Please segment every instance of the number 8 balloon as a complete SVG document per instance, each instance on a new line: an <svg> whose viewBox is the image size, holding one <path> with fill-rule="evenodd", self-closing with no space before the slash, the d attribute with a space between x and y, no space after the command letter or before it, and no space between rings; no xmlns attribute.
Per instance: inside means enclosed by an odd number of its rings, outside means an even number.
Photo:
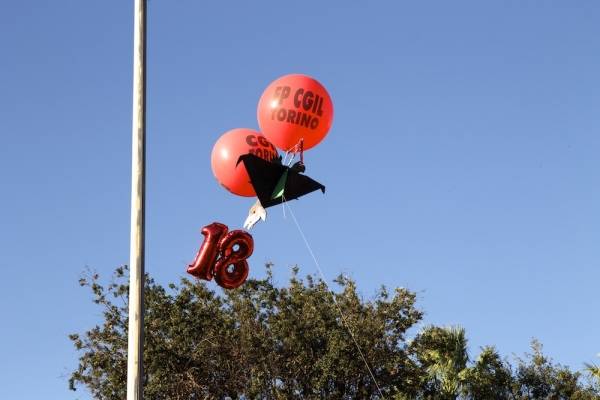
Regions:
<svg viewBox="0 0 600 400"><path fill-rule="evenodd" d="M322 141L327 134L332 124L333 118L333 105L327 90L317 80L305 75L294 74L281 77L271 83L264 91L259 101L257 113L257 117L261 132L267 139L277 147L285 151L290 151L302 140L304 150L314 147Z"/></svg>
<svg viewBox="0 0 600 400"><path fill-rule="evenodd" d="M249 233L239 230L235 230L229 232L222 237L218 244L219 249L222 249L222 255L217 261L214 266L214 274L216 282L222 287L228 289L236 288L246 281L249 271L249 266L246 260L253 253L253 241L252 237ZM231 265L233 267L231 271L228 270Z"/></svg>

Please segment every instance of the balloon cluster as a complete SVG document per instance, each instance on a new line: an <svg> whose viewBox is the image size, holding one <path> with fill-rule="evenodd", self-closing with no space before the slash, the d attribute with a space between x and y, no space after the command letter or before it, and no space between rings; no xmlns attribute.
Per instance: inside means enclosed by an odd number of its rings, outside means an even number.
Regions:
<svg viewBox="0 0 600 400"><path fill-rule="evenodd" d="M293 151L301 143L304 151L318 145L326 136L332 124L333 118L333 105L327 90L315 79L305 75L294 74L284 76L274 81L265 89L258 103L257 115L260 132L251 129L241 128L231 130L222 135L214 145L211 156L211 167L217 181L230 192L237 195L251 197L256 195L244 165L236 165L240 156L249 153L270 161L278 157L277 149L284 151Z"/></svg>
<svg viewBox="0 0 600 400"><path fill-rule="evenodd" d="M248 197L257 196L244 163L240 163L240 157L249 154L270 162L279 162L278 149L287 152L300 153L319 144L327 134L332 124L333 116L333 107L331 99L325 88L316 80L308 76L297 74L284 76L274 81L266 88L259 101L257 115L260 132L245 128L233 129L223 134L214 145L211 156L211 168L218 182L231 193ZM199 279L212 280L213 276L220 286L230 289L240 286L247 279L249 268L246 259L252 254L254 245L252 236L248 233L240 230L229 231L226 225L216 222L204 227L201 232L205 237L193 263L189 265L187 272ZM313 181L306 177L296 183L307 186L297 196L307 193L320 187L324 192L324 187L316 182L317 186L308 184Z"/></svg>

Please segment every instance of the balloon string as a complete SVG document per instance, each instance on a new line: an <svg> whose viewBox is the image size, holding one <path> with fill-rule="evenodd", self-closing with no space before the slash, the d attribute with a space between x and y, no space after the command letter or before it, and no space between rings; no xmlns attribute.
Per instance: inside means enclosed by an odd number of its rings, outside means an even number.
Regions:
<svg viewBox="0 0 600 400"><path fill-rule="evenodd" d="M385 400L385 398L371 369L347 321L338 302L337 301L335 295L333 295L333 300L340 315L342 321L349 333L368 371L376 386L381 398ZM312 249L291 208L284 199L283 205L288 207L288 210L310 254L325 285L329 288L329 286L318 261Z"/></svg>
<svg viewBox="0 0 600 400"><path fill-rule="evenodd" d="M288 166L288 168L291 164L295 155L295 153L291 153L288 151L287 150L284 156L282 161L282 165ZM287 159L288 155L292 155L291 156L289 160L288 162Z"/></svg>
<svg viewBox="0 0 600 400"><path fill-rule="evenodd" d="M283 218L286 219L286 214L285 210L286 200L285 196L282 195L283 203L284 203L284 207L282 207L283 211Z"/></svg>
<svg viewBox="0 0 600 400"><path fill-rule="evenodd" d="M300 162L303 163L303 156L304 148L303 144L304 142L303 138L301 138L298 143L297 143L286 150L283 160L282 165L286 165L287 156L291 153L291 157L286 166L290 166L296 154L299 154Z"/></svg>

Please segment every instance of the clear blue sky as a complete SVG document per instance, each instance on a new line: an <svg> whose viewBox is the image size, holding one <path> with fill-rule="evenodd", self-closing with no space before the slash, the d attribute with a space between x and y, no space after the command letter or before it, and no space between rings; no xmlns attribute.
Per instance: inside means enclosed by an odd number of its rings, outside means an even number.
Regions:
<svg viewBox="0 0 600 400"><path fill-rule="evenodd" d="M217 2L151 0L149 4L147 270L162 283L179 280L201 241L200 227L216 220L240 228L253 200L231 196L215 182L210 169L210 150L221 133L236 127L257 128L256 105L263 89L275 78L288 73L306 73L319 79L329 90L336 108L333 129L322 144L305 155L309 173L327 186L326 196L317 193L291 204L329 280L342 272L355 278L364 297L369 299L380 285L407 287L418 292L426 323L464 325L473 357L484 344L495 344L504 356L526 352L531 337L539 338L553 359L579 370L584 362L596 362L600 348L599 243L600 237L600 79L600 4L593 1L563 2L506 1L398 2L303 1ZM129 258L129 224L132 46L132 1L62 1L46 2L3 1L0 7L0 185L0 310L2 315L0 399L88 399L87 393L67 391L67 377L78 361L66 334L86 330L100 319L100 311L76 282L87 264L106 276ZM263 262L274 261L276 281L285 285L292 265L298 263L306 274L317 271L291 219L274 207L267 222L256 226L250 276L264 276Z"/></svg>

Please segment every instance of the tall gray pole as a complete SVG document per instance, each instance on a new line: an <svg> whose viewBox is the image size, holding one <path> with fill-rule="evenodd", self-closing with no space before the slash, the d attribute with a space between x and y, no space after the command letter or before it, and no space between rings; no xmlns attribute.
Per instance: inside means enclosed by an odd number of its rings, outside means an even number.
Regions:
<svg viewBox="0 0 600 400"><path fill-rule="evenodd" d="M145 87L146 79L146 0L135 0L134 17L134 43L133 98L132 144L132 179L131 212L130 261L129 314L128 349L127 400L143 400L143 350L144 292L145 230L145 147L146 91Z"/></svg>

